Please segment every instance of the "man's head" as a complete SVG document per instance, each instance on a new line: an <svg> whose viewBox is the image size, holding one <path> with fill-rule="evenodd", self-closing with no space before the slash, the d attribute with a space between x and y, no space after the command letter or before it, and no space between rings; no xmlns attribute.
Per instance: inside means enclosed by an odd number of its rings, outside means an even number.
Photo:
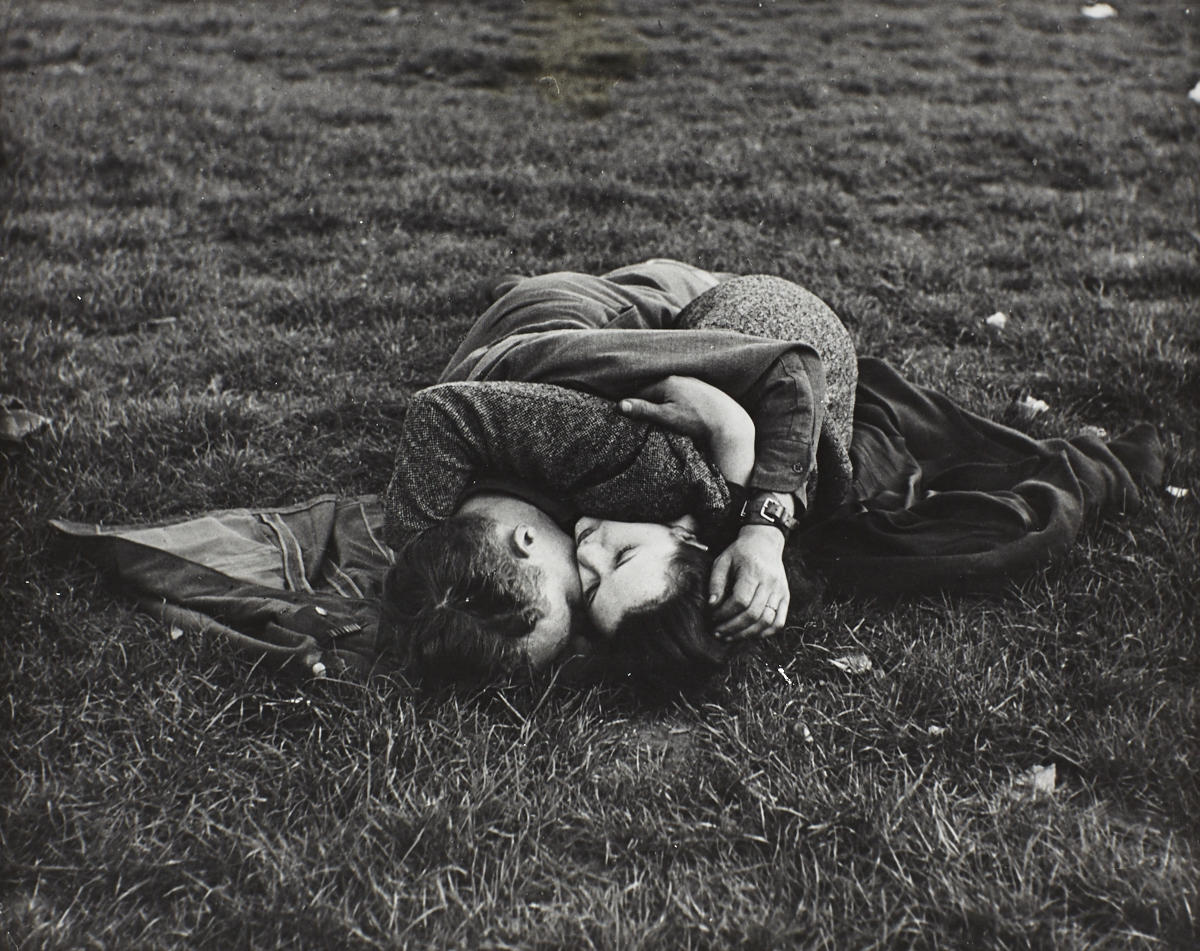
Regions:
<svg viewBox="0 0 1200 951"><path fill-rule="evenodd" d="M693 684L722 667L730 650L712 634L706 598L713 557L695 537L691 518L667 524L578 520L575 542L539 508L509 495L474 495L451 517L415 537L399 552L396 565L386 578L378 646L381 655L427 679L476 683L544 670L554 661L574 654L595 655L583 668L594 676L627 677L659 688Z"/></svg>
<svg viewBox="0 0 1200 951"><path fill-rule="evenodd" d="M452 517L419 534L404 547L386 581L380 632L380 652L420 674L440 680L483 681L524 671L541 671L559 656L582 647L585 619L580 607L580 589L572 539L536 506L506 494L490 493L471 496Z"/></svg>

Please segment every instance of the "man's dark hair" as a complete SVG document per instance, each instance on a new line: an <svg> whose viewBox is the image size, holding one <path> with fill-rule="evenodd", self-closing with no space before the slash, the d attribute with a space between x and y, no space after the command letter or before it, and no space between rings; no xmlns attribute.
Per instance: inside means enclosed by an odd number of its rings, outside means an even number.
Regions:
<svg viewBox="0 0 1200 951"><path fill-rule="evenodd" d="M380 658L423 679L468 684L479 684L506 678L523 670L528 663L518 640L531 632L543 614L538 568L518 563L496 539L495 522L479 514L461 514L434 525L411 539L398 553L397 560L385 579L377 646Z"/></svg>
<svg viewBox="0 0 1200 951"><path fill-rule="evenodd" d="M681 544L673 557L668 574L670 590L663 599L626 613L605 645L611 673L634 681L638 686L662 692L675 692L700 685L724 668L733 648L715 637L707 599L709 580L714 559L710 552L690 544Z"/></svg>

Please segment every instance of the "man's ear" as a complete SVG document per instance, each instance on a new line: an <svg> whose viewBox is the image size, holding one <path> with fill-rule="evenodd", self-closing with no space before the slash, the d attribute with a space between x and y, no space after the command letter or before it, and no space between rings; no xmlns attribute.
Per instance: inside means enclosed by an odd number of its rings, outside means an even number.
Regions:
<svg viewBox="0 0 1200 951"><path fill-rule="evenodd" d="M511 531L509 535L509 542L512 554L519 558L529 558L532 552L532 546L536 539L536 529L527 523L518 523Z"/></svg>

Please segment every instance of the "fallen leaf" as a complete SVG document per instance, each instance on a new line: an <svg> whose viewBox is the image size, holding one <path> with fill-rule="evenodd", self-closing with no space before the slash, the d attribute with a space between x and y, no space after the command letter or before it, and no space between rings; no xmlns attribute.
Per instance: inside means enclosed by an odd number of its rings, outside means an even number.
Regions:
<svg viewBox="0 0 1200 951"><path fill-rule="evenodd" d="M49 424L50 420L38 414L26 410L20 400L13 397L2 397L0 401L0 438L6 441L19 443L27 437L37 432Z"/></svg>
<svg viewBox="0 0 1200 951"><path fill-rule="evenodd" d="M183 629L178 626L172 626L168 633L169 640L175 641L183 637L184 633Z"/></svg>
<svg viewBox="0 0 1200 951"><path fill-rule="evenodd" d="M1092 425L1084 425L1080 431L1080 435L1084 435L1093 436L1100 439L1107 439L1108 435L1108 431L1103 427Z"/></svg>
<svg viewBox="0 0 1200 951"><path fill-rule="evenodd" d="M948 728L940 725L932 725L927 728L928 735L935 737L939 737L944 735L948 732Z"/></svg>
<svg viewBox="0 0 1200 951"><path fill-rule="evenodd" d="M1013 792L1020 794L1033 797L1053 794L1056 786L1056 765L1052 763L1046 765L1036 766L1031 768L1017 777L1013 783Z"/></svg>
<svg viewBox="0 0 1200 951"><path fill-rule="evenodd" d="M1190 493L1189 488L1169 485L1164 488L1167 494L1176 499L1182 499L1187 497Z"/></svg>
<svg viewBox="0 0 1200 951"><path fill-rule="evenodd" d="M1082 7L1081 12L1083 16L1092 19L1105 19L1117 16L1117 10L1109 4L1105 3L1098 3Z"/></svg>
<svg viewBox="0 0 1200 951"><path fill-rule="evenodd" d="M1026 394L1013 402L1013 411L1018 418L1024 420L1030 420L1049 409L1049 404L1042 400Z"/></svg>
<svg viewBox="0 0 1200 951"><path fill-rule="evenodd" d="M985 319L985 324L990 327L997 330L1002 330L1005 328L1009 318L1004 312L997 311Z"/></svg>
<svg viewBox="0 0 1200 951"><path fill-rule="evenodd" d="M838 669L850 674L863 674L872 670L873 664L869 657L864 653L859 652L832 659L829 662Z"/></svg>
<svg viewBox="0 0 1200 951"><path fill-rule="evenodd" d="M1188 92L1188 99L1194 102L1200 103L1200 82L1199 82Z"/></svg>

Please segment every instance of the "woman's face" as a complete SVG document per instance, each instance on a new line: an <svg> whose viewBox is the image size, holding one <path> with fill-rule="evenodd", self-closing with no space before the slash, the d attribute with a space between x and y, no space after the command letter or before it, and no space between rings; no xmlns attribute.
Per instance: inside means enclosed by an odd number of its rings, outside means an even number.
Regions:
<svg viewBox="0 0 1200 951"><path fill-rule="evenodd" d="M668 524L612 521L585 517L578 520L575 526L575 554L582 590L583 606L596 630L603 636L611 636L629 611L661 601L669 592L672 559L682 544L700 544L694 537L694 521L689 516Z"/></svg>

